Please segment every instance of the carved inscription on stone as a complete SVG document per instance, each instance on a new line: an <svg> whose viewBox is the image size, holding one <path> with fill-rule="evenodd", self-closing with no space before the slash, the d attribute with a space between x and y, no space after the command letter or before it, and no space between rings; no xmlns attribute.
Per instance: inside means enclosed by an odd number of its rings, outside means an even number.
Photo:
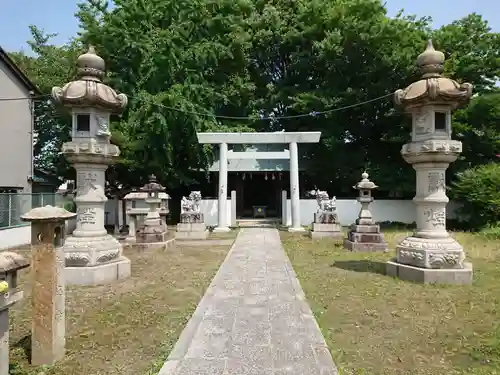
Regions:
<svg viewBox="0 0 500 375"><path fill-rule="evenodd" d="M96 184L97 182L97 174L93 172L81 172L77 174L77 183L79 186L83 186L89 183L92 184Z"/></svg>
<svg viewBox="0 0 500 375"><path fill-rule="evenodd" d="M445 225L446 220L446 216L445 209L441 208L430 208L423 211L426 218L426 221L431 223L434 227L443 226Z"/></svg>
<svg viewBox="0 0 500 375"><path fill-rule="evenodd" d="M428 191L429 193L433 193L441 191L444 191L446 186L445 181L445 174L442 172L430 172L428 175Z"/></svg>
<svg viewBox="0 0 500 375"><path fill-rule="evenodd" d="M429 112L423 111L421 112L415 116L415 134L420 135L428 133L430 130L428 118L429 118L428 113Z"/></svg>
<svg viewBox="0 0 500 375"><path fill-rule="evenodd" d="M56 278L56 256L51 244L43 244L35 248L33 259L33 268L34 282L32 299L33 317L33 339L35 350L33 357L36 362L44 360L51 355L54 337L54 322Z"/></svg>
<svg viewBox="0 0 500 375"><path fill-rule="evenodd" d="M77 221L81 223L90 224L95 224L96 222L96 210L93 208L78 207L80 208L77 208Z"/></svg>

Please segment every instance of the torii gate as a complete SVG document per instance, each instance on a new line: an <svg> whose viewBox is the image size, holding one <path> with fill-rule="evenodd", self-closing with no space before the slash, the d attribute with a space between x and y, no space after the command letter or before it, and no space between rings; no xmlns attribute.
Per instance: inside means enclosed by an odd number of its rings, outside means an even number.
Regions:
<svg viewBox="0 0 500 375"><path fill-rule="evenodd" d="M226 232L230 230L227 224L227 213L226 209L227 199L228 167L228 144L288 144L290 149L280 152L231 152L230 157L236 159L289 159L290 163L290 180L291 212L292 224L288 231L303 231L300 220L299 170L298 153L298 143L318 143L322 132L256 132L254 133L197 133L198 142L201 144L219 144L219 176L218 199L218 224L214 231L221 232Z"/></svg>

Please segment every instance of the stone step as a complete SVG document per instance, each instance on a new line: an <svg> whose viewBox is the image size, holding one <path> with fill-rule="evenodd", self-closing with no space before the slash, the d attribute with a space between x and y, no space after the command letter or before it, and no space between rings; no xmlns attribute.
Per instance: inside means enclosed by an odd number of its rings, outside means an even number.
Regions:
<svg viewBox="0 0 500 375"><path fill-rule="evenodd" d="M245 228L276 228L276 226L280 224L280 220L278 219L268 219L265 218L261 219L238 219L236 224L240 227Z"/></svg>

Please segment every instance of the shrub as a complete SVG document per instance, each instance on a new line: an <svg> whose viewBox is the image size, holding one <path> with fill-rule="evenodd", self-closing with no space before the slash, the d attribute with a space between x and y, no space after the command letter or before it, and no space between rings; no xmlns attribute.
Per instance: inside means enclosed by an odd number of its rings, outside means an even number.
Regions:
<svg viewBox="0 0 500 375"><path fill-rule="evenodd" d="M472 228L479 229L489 226L495 226L500 220L500 164L496 163L490 163L469 169L461 173L457 174L457 180L452 183L450 196L463 204L459 212L466 217Z"/></svg>
<svg viewBox="0 0 500 375"><path fill-rule="evenodd" d="M500 223L497 223L497 225L490 225L482 229L479 233L482 236L489 239L496 240L500 240Z"/></svg>
<svg viewBox="0 0 500 375"><path fill-rule="evenodd" d="M69 201L64 204L64 208L68 211L74 213L76 213L76 205L74 201Z"/></svg>

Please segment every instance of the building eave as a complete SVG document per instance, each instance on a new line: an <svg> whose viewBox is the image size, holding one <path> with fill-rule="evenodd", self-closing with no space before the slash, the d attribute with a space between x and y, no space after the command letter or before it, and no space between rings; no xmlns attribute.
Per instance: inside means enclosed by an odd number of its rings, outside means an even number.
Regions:
<svg viewBox="0 0 500 375"><path fill-rule="evenodd" d="M28 91L32 91L34 95L41 95L41 91L38 88L22 71L17 65L9 56L7 52L0 46L0 59L9 69L20 82L26 87Z"/></svg>

